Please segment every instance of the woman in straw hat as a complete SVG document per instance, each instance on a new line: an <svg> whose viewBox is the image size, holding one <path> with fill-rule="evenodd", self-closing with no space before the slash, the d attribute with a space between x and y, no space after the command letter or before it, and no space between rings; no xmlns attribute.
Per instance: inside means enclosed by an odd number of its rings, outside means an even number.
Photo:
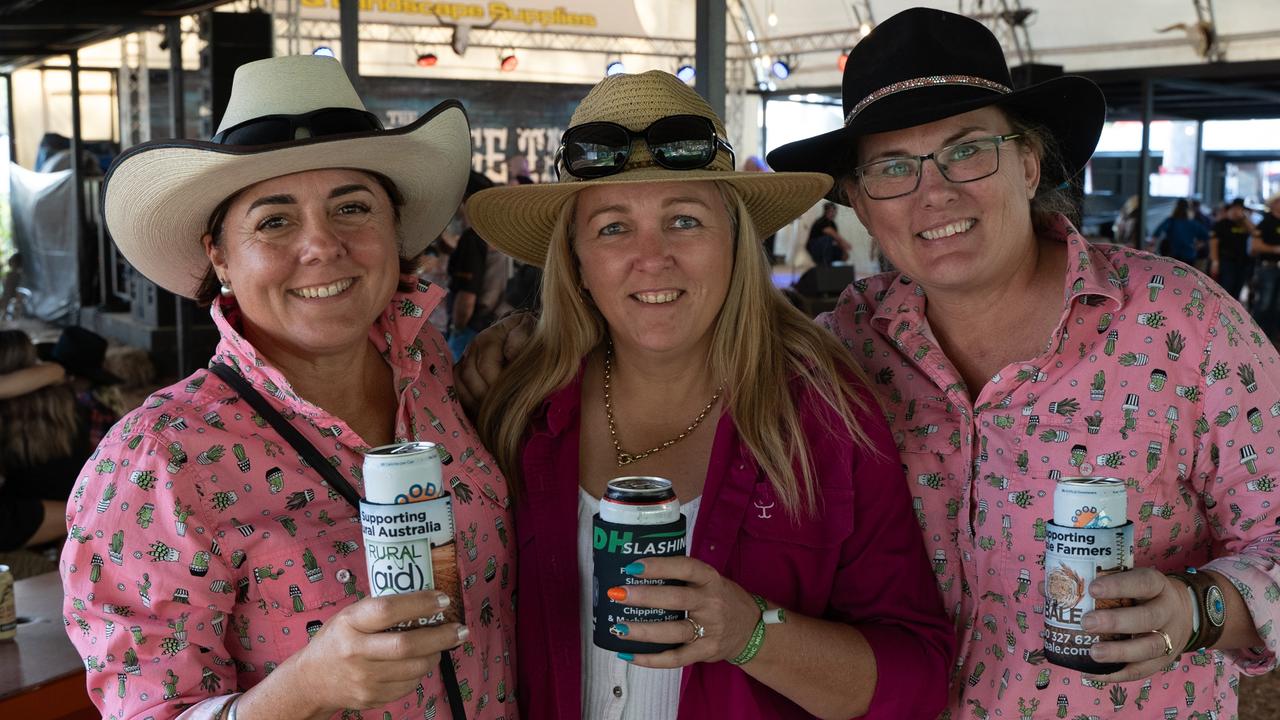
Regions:
<svg viewBox="0 0 1280 720"><path fill-rule="evenodd" d="M117 159L104 183L104 213L115 242L138 271L171 292L208 302L221 339L211 366L157 393L110 431L83 472L67 508L70 535L62 561L68 632L90 668L88 686L103 715L119 718L266 718L347 716L488 718L513 717L513 612L506 485L455 402L446 341L425 319L444 293L405 271L451 218L468 179L470 148L467 118L458 102L444 102L408 126L388 131L363 106L339 64L328 57L276 57L240 67L222 126L211 142L168 140L136 146ZM372 598L355 501L363 494L362 450L404 440L428 440L441 446L453 499L453 518L463 541L432 552L437 590ZM447 622L399 633L382 631L443 612Z"/></svg>
<svg viewBox="0 0 1280 720"><path fill-rule="evenodd" d="M772 286L758 240L793 219L828 191L831 179L817 174L738 173L720 120L694 92L670 74L655 71L607 78L592 89L575 112L558 153L559 183L490 189L470 198L468 213L483 238L523 262L544 266L543 313L531 340L488 394L480 413L480 430L516 489L517 534L521 543L519 624L521 713L525 718L612 717L637 718L928 717L939 710L952 648L887 429L862 376L834 339L796 312ZM691 528L689 557L646 558L625 568L636 580L594 589L631 608L687 611L687 620L612 624L609 633L635 641L677 645L654 654L608 652L592 644L591 520L610 479L624 474L669 477ZM653 579L683 580L685 587L654 587Z"/></svg>
<svg viewBox="0 0 1280 720"><path fill-rule="evenodd" d="M1275 666L1280 599L1276 525L1271 492L1280 464L1276 451L1280 358L1235 300L1186 264L1129 249L1087 243L1075 229L1066 183L1086 166L1106 115L1103 94L1087 79L1067 76L1015 91L996 37L975 20L937 10L913 8L886 20L852 51L844 77L845 127L776 149L768 158L775 169L827 172L898 271L851 285L836 310L820 319L877 379L905 464L925 537L949 611L955 619L961 656L948 708L951 717L1043 717L1056 698L1058 717L1163 711L1168 720L1234 715L1238 673L1258 674ZM1062 515L1053 498L1061 476L1122 478L1134 537L1136 569L1100 577L1087 587L1065 566L1043 567L1047 518ZM1056 615L1044 641L1040 613ZM1047 664L1047 654L1076 667Z"/></svg>

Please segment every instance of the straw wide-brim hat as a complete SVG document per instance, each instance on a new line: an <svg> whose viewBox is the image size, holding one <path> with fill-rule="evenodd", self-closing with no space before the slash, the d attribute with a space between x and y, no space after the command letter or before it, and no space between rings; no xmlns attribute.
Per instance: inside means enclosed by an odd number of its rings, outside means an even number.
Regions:
<svg viewBox="0 0 1280 720"><path fill-rule="evenodd" d="M1084 77L1067 75L1015 90L1003 51L996 37L980 22L958 14L930 8L914 8L898 13L883 22L850 51L843 74L842 99L845 116L843 128L784 145L768 154L769 165L778 170L818 171L834 175L842 174L858 137L909 128L994 105L1006 108L1027 119L1044 124L1058 144L1068 179L1083 169L1096 148L1106 116L1105 98L1096 84Z"/></svg>
<svg viewBox="0 0 1280 720"><path fill-rule="evenodd" d="M492 245L524 263L543 266L553 229L566 203L585 187L620 184L635 185L676 182L721 181L733 186L742 199L760 237L767 237L806 211L825 195L832 183L831 177L817 173L735 172L732 154L720 149L709 166L695 170L672 170L656 165L642 140L634 143L625 168L617 174L585 181L562 171L559 182L494 188L476 194L467 201L467 216L479 235ZM592 122L613 122L639 133L661 118L677 115L693 115L710 118L720 139L726 138L724 125L703 98L672 74L656 70L643 73L609 76L593 87L572 115L570 127Z"/></svg>
<svg viewBox="0 0 1280 720"><path fill-rule="evenodd" d="M194 297L210 265L200 241L217 206L236 192L267 179L310 170L344 168L378 172L393 181L405 199L400 224L401 254L409 258L421 252L452 219L467 183L470 167L471 143L467 115L458 101L445 101L406 127L310 137L267 145L234 145L183 139L153 141L133 147L115 159L103 183L103 208L108 230L124 257L142 274L160 286L181 296ZM336 108L366 111L340 63L331 58L315 56L287 56L247 63L236 70L231 96L218 132L259 117L301 115L321 109Z"/></svg>

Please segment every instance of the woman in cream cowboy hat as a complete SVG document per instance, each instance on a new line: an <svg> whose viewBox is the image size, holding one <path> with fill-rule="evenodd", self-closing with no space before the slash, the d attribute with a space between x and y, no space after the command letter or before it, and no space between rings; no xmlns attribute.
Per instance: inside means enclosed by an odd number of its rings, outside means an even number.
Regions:
<svg viewBox="0 0 1280 720"><path fill-rule="evenodd" d="M530 342L485 397L478 426L515 488L517 529L521 544L519 624L521 714L527 718L639 718L930 717L938 711L953 648L910 511L892 442L862 375L835 341L794 309L772 286L760 241L823 197L831 183L823 174L737 173L722 124L703 100L670 73L652 72L607 78L592 89L575 112L558 153L559 183L485 190L469 199L469 216L486 241L525 262L545 266L541 318ZM691 528L689 557L648 558L625 568L635 581L592 587L591 519L610 479L623 474L670 478ZM628 640L677 646L657 654L611 653L592 644L592 606L605 595L630 607L686 611L688 619L595 628ZM648 584L661 578L684 581L683 588Z"/></svg>
<svg viewBox="0 0 1280 720"><path fill-rule="evenodd" d="M89 689L102 714L118 718L311 718L358 710L370 717L494 718L513 715L513 612L506 484L455 403L445 339L425 319L445 293L409 274L410 261L450 221L468 179L470 146L467 118L458 102L444 102L408 126L388 131L363 106L337 61L310 56L273 58L239 68L226 116L211 142L174 140L147 143L123 153L107 174L103 193L106 223L122 253L141 273L168 290L209 303L221 339L211 366L159 392L110 431L83 472L67 509L71 535L62 562L69 635L90 664ZM470 552L455 554L456 542L433 550L436 590L374 598L371 592L354 499L364 493L361 450L405 440L432 441L447 455L454 517ZM383 630L443 611L447 622L396 634Z"/></svg>

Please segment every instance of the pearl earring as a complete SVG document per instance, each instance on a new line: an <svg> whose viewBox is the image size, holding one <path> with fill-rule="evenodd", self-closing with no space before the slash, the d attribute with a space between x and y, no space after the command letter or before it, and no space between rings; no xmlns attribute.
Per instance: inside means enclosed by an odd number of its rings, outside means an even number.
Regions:
<svg viewBox="0 0 1280 720"><path fill-rule="evenodd" d="M220 294L224 297L228 298L234 295L234 292L228 280L222 280L220 288Z"/></svg>

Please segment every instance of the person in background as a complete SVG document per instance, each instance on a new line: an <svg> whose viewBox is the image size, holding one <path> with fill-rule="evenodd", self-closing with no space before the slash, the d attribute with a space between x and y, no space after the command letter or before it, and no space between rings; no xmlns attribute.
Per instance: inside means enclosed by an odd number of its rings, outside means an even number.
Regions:
<svg viewBox="0 0 1280 720"><path fill-rule="evenodd" d="M0 376L8 377L26 369L27 375L9 381L12 390L26 390L0 400L0 475L5 479L0 488L0 503L13 520L0 529L0 550L11 550L61 537L65 532L65 505L81 468L94 448L88 441L88 424L77 408L75 393L69 384L54 380L55 372L31 374L30 369L40 367L35 346L22 330L0 330ZM55 569L52 563L37 563L26 566L36 572L46 572ZM55 522L60 528L55 534L50 528Z"/></svg>
<svg viewBox="0 0 1280 720"><path fill-rule="evenodd" d="M88 441L94 448L101 441L107 430L120 419L119 394L116 389L122 380L103 368L108 346L107 340L98 334L78 326L70 326L63 329L51 350L49 359L65 368L75 395L77 407L86 426Z"/></svg>
<svg viewBox="0 0 1280 720"><path fill-rule="evenodd" d="M848 119L842 129L780 147L768 159L777 170L825 170L900 272L861 280L847 288L834 312L820 317L874 378L906 465L919 522L961 645L946 716L953 718L1075 717L1100 713L1174 720L1235 715L1238 674L1265 672L1276 665L1280 600L1274 503L1266 489L1280 472L1275 440L1280 421L1268 410L1280 393L1280 358L1239 305L1193 268L1131 247L1088 243L1076 228L1079 208L1065 191L1097 147L1105 119L1106 98L1089 79L1068 75L1015 89L998 39L978 20L939 10L915 7L886 19L855 46L846 65L842 99ZM1135 539L1135 569L1094 578L1087 590L1098 606L1080 618L1085 632L1120 636L1091 644L1090 658L1123 666L1099 677L1044 662L1044 518L1051 516L1059 476L1112 476L1123 480ZM1075 601L1069 590L1048 599Z"/></svg>
<svg viewBox="0 0 1280 720"><path fill-rule="evenodd" d="M1152 234L1158 253L1191 265L1195 264L1196 259L1209 240L1209 231L1190 216L1189 203L1186 199L1178 199L1170 215L1160 223Z"/></svg>
<svg viewBox="0 0 1280 720"><path fill-rule="evenodd" d="M1207 232L1213 228L1214 220L1204 210L1202 202L1198 199L1190 199L1189 204L1189 213L1191 218ZM1200 271L1207 274L1209 269L1209 244L1206 242L1197 244L1197 253L1194 265Z"/></svg>
<svg viewBox="0 0 1280 720"><path fill-rule="evenodd" d="M453 249L443 237L439 237L431 242L419 257L417 271L420 277L434 285L442 287L447 287L449 283L448 264L449 257ZM448 303L440 303L430 312L429 321L442 335L447 336L449 330L450 318Z"/></svg>
<svg viewBox="0 0 1280 720"><path fill-rule="evenodd" d="M930 718L940 709L952 647L886 425L865 380L840 345L786 302L772 284L758 238L793 220L828 191L831 179L816 173L737 173L722 123L703 99L669 72L606 77L586 95L563 136L559 182L479 192L468 205L480 233L507 253L544 265L543 312L531 342L486 397L477 425L516 489L516 531L521 543L518 619L521 715L525 720L725 718L740 720L811 717ZM609 631L636 641L679 644L674 650L648 655L607 652L590 643L593 593L620 589L592 588L590 524L611 477L652 474L671 479L691 529L689 557L645 558L627 572L643 579L623 592L628 607L687 610L688 618L672 623L618 623ZM643 586L651 577L688 581L680 590Z"/></svg>
<svg viewBox="0 0 1280 720"><path fill-rule="evenodd" d="M449 345L455 360L459 359L476 334L493 323L503 310L505 302L504 294L510 273L510 258L492 249L476 231L467 217L467 200L478 191L494 187L494 183L482 173L472 170L463 201L457 212L463 228L453 252L449 255L448 268L451 295Z"/></svg>
<svg viewBox="0 0 1280 720"><path fill-rule="evenodd" d="M806 249L816 265L827 266L848 260L851 247L847 240L839 233L835 220L837 206L832 203L824 203L822 216L815 220L810 229Z"/></svg>
<svg viewBox="0 0 1280 720"><path fill-rule="evenodd" d="M1280 331L1280 192L1268 199L1267 209L1254 231L1251 254L1256 261L1256 265L1251 302L1254 318L1270 337Z"/></svg>
<svg viewBox="0 0 1280 720"><path fill-rule="evenodd" d="M1250 261L1249 242L1254 230L1243 198L1235 198L1225 208L1223 218L1214 224L1210 234L1209 244L1210 274L1216 277L1220 285L1232 299L1239 300L1240 293L1249 277Z"/></svg>
<svg viewBox="0 0 1280 720"><path fill-rule="evenodd" d="M0 293L0 317L7 318L19 318L24 316L27 310L24 306L24 302L19 292L24 282L24 259L22 253L16 251L8 259Z"/></svg>
<svg viewBox="0 0 1280 720"><path fill-rule="evenodd" d="M104 182L102 205L107 228L126 260L160 287L208 306L220 339L210 366L158 391L111 429L81 471L68 503L61 569L67 634L90 668L85 681L101 715L122 720L276 720L341 717L493 720L514 713L514 554L505 480L454 399L451 353L426 318L445 292L415 276L415 258L452 218L467 183L471 151L469 124L460 102L447 100L408 125L388 130L364 106L339 62L309 55L273 57L239 66L221 125L212 141L165 139L134 146L117 158ZM357 496L365 495L362 464L368 449L407 441L428 441L440 447L451 492L454 542L433 550L434 589L376 598L362 545ZM444 622L425 626L419 620L443 614ZM307 444L324 459L306 462Z"/></svg>

